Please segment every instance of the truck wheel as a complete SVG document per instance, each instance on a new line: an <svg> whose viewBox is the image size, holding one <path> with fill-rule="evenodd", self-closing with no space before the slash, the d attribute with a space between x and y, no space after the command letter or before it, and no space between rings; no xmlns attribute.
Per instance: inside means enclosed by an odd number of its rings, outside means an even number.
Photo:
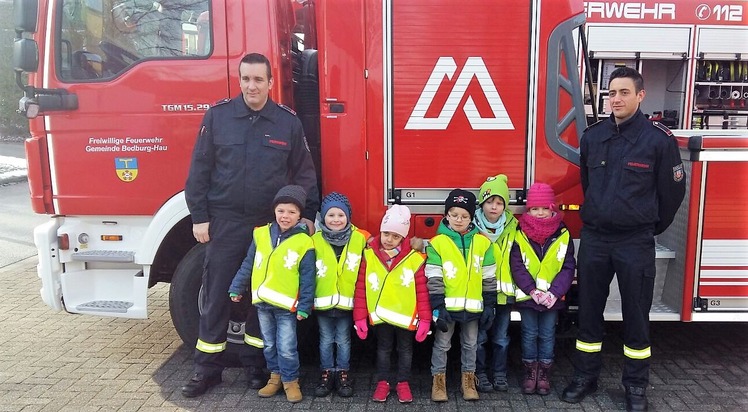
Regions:
<svg viewBox="0 0 748 412"><path fill-rule="evenodd" d="M169 294L169 307L173 325L183 342L190 348L194 348L198 337L200 311L198 304L202 281L203 265L205 253L205 245L197 243L184 257L178 265L172 277Z"/></svg>

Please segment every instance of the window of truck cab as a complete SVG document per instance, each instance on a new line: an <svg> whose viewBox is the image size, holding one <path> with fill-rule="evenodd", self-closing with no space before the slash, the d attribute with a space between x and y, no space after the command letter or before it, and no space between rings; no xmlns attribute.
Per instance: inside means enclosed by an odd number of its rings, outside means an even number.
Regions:
<svg viewBox="0 0 748 412"><path fill-rule="evenodd" d="M57 73L61 80L67 82L91 82L108 80L118 76L139 62L147 60L190 59L204 58L210 54L212 46L209 14L210 0L63 0L57 11L57 23L55 32Z"/></svg>

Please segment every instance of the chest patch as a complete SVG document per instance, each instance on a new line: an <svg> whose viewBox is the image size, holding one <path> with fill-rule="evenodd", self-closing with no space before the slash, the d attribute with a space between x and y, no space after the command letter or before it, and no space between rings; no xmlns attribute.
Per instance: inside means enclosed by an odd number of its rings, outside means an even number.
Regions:
<svg viewBox="0 0 748 412"><path fill-rule="evenodd" d="M629 167L647 170L651 169L651 165L645 163L633 161L628 161L626 165Z"/></svg>

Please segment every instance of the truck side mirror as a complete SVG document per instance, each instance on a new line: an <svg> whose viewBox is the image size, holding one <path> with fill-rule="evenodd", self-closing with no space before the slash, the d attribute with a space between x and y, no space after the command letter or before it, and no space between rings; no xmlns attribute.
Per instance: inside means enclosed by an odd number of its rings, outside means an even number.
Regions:
<svg viewBox="0 0 748 412"><path fill-rule="evenodd" d="M15 30L21 32L27 32L32 33L36 32L37 28L38 0L14 0L13 8L14 12L14 22Z"/></svg>
<svg viewBox="0 0 748 412"><path fill-rule="evenodd" d="M38 68L38 46L35 40L25 38L21 38L14 40L12 61L13 67L16 72L36 72Z"/></svg>

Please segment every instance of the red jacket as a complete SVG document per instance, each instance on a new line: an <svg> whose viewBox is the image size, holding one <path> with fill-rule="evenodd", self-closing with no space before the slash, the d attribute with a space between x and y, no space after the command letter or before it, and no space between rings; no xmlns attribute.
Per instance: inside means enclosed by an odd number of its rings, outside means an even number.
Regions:
<svg viewBox="0 0 748 412"><path fill-rule="evenodd" d="M432 316L432 310L430 306L429 296L426 284L427 281L425 275L423 264L414 275L416 294L417 309L419 321L427 322L431 322ZM354 321L369 319L366 298L366 258L361 261L354 297L353 317ZM411 251L410 238L404 238L401 244L401 250L399 254L393 258L389 268L386 263L390 257L382 251L380 237L377 236L369 240L367 247L372 249L375 254L384 265L390 269L399 263Z"/></svg>

